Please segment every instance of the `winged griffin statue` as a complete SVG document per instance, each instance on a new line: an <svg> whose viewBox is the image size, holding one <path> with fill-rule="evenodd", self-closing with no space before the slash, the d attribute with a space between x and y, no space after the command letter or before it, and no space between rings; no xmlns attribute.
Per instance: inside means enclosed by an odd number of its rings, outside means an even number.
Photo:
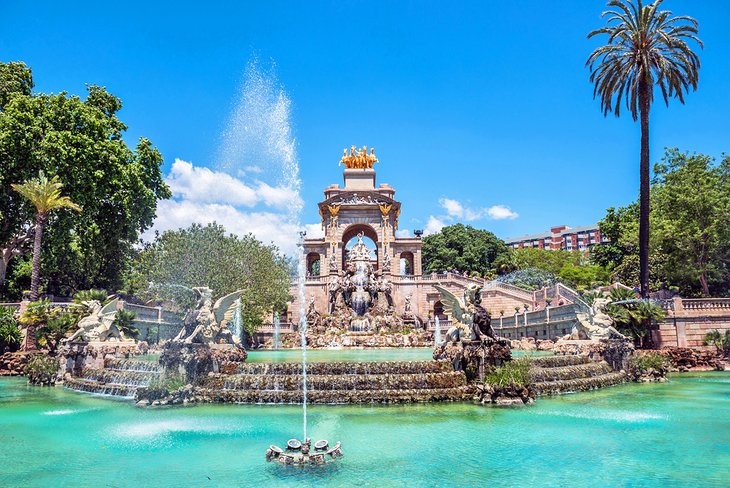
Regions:
<svg viewBox="0 0 730 488"><path fill-rule="evenodd" d="M125 338L123 333L114 323L117 313L117 309L118 299L113 299L104 306L97 300L84 301L82 304L92 311L90 314L79 321L77 325L77 330L65 341L69 343L79 340L87 342L94 341L116 341L131 340Z"/></svg>
<svg viewBox="0 0 730 488"><path fill-rule="evenodd" d="M212 290L207 287L196 287L192 289L198 296L198 301L195 309L187 314L184 320L183 328L173 341L187 343L221 343L236 344L240 343L240 339L234 335L228 327L229 323L234 315L243 290L238 290L219 298L213 305L212 298Z"/></svg>
<svg viewBox="0 0 730 488"><path fill-rule="evenodd" d="M446 333L444 344L463 341L481 341L486 337L493 339L497 339L491 324L491 315L480 305L482 287L476 284L469 284L464 291L463 298L459 298L441 285L434 285L441 295L445 313L452 317L456 322Z"/></svg>

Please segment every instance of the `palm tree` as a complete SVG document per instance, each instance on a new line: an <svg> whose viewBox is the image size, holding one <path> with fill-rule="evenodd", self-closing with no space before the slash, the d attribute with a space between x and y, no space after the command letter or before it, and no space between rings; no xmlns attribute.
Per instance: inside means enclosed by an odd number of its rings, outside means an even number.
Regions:
<svg viewBox="0 0 730 488"><path fill-rule="evenodd" d="M640 0L610 0L606 6L615 9L603 12L602 17L608 17L607 26L590 32L588 38L602 34L608 35L607 44L593 51L586 62L591 71L590 80L594 85L594 98L600 96L604 116L611 112L619 117L622 98L635 121L640 117L641 126L640 181L640 227L639 231L640 287L642 298L648 295L649 272L648 268L649 246L649 158L649 116L655 85L659 87L666 105L671 97L675 97L684 104L684 93L697 88L700 64L699 57L690 49L687 40L695 41L702 48L702 43L697 36L698 24L696 20L687 16L672 17L672 12L657 9L664 0L657 0L645 7Z"/></svg>
<svg viewBox="0 0 730 488"><path fill-rule="evenodd" d="M56 176L49 180L41 170L38 178L29 180L22 184L11 184L12 188L32 203L36 209L36 219L32 267L30 300L35 302L38 298L41 244L43 229L48 220L50 211L61 208L68 208L78 211L82 210L79 206L72 202L69 197L61 195L62 184Z"/></svg>

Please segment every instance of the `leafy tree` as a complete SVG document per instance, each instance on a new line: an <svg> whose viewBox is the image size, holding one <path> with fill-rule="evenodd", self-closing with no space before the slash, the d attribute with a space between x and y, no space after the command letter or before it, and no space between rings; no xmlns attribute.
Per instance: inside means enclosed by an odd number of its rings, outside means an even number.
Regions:
<svg viewBox="0 0 730 488"><path fill-rule="evenodd" d="M655 178L651 205L655 208L656 244L667 257L665 275L669 282L682 284L687 288L699 287L704 296L711 296L711 285L726 285L728 278L727 258L730 254L730 157L726 157L720 165L714 165L711 157L702 154L692 155L680 152L676 149L669 149L662 163L655 166Z"/></svg>
<svg viewBox="0 0 730 488"><path fill-rule="evenodd" d="M656 303L645 299L637 299L633 291L621 288L612 289L610 295L611 302L606 308L606 313L616 322L616 327L620 332L636 339L643 345L644 341L650 330L653 321L661 321L666 318L666 314L663 308ZM628 302L630 303L614 303L617 302Z"/></svg>
<svg viewBox="0 0 730 488"><path fill-rule="evenodd" d="M423 239L423 245L422 249L424 268L425 272L435 272L454 269L462 272L477 273L482 276L496 272L495 262L502 256L508 254L509 250L504 242L496 237L493 233L460 224L456 224L442 228L440 232L428 236Z"/></svg>
<svg viewBox="0 0 730 488"><path fill-rule="evenodd" d="M702 48L702 43L697 36L698 24L696 20L687 16L672 17L670 11L658 10L663 0L657 0L646 6L639 0L610 0L607 5L615 9L603 13L603 17L608 17L607 26L590 32L588 38L604 34L608 36L607 44L593 51L586 62L591 71L590 80L594 85L594 98L599 95L604 116L611 112L619 117L622 98L634 121L640 119L641 126L639 230L640 285L642 297L647 297L649 290L649 238L650 194L649 116L655 85L659 87L666 106L672 96L684 104L684 93L697 89L700 63L699 58L690 48L687 41L695 41Z"/></svg>
<svg viewBox="0 0 730 488"><path fill-rule="evenodd" d="M10 62L8 63L0 63L0 110L5 106L13 95L22 95L29 96L34 86L31 69L26 66L24 62Z"/></svg>
<svg viewBox="0 0 730 488"><path fill-rule="evenodd" d="M47 325L50 321L63 315L62 309L58 307L53 307L48 300L38 300L30 303L23 314L19 317L19 325L26 330L26 340L23 346L25 350L37 349L38 345L38 336L37 331L41 328Z"/></svg>
<svg viewBox="0 0 730 488"><path fill-rule="evenodd" d="M154 299L171 298L170 291L177 297L185 294L185 287L208 286L213 290L214 299L239 289L243 289L242 299L244 327L251 333L260 325L263 316L281 308L291 299L289 292L290 286L289 263L273 245L264 245L252 235L240 237L227 233L222 226L214 223L205 226L194 224L188 228L165 232L160 235L139 254L128 276L127 284L128 292ZM157 285L149 288L149 283ZM193 305L189 301L185 307Z"/></svg>
<svg viewBox="0 0 730 488"><path fill-rule="evenodd" d="M530 291L534 291L545 287L554 285L556 282L556 276L542 269L533 267L520 270L498 277L497 281L519 287Z"/></svg>
<svg viewBox="0 0 730 488"><path fill-rule="evenodd" d="M80 207L71 201L68 196L61 196L62 185L56 175L50 181L42 171L37 179L32 179L22 184L12 184L12 188L26 198L36 208L33 254L33 265L31 279L31 287L30 300L37 300L39 295L41 244L43 229L48 221L50 212L57 209L67 208L78 211L82 211Z"/></svg>
<svg viewBox="0 0 730 488"><path fill-rule="evenodd" d="M664 285L676 285L683 296L709 295L722 296L730 292L730 188L730 156L726 156L718 165L711 157L701 154L688 154L669 148L661 163L655 166L655 177L652 183L651 221L650 288L655 290ZM632 203L626 207L608 210L606 216L599 224L602 232L610 238L612 242L591 248L591 261L608 267L614 279L631 286L639 285L638 229L639 225L638 204Z"/></svg>
<svg viewBox="0 0 730 488"><path fill-rule="evenodd" d="M15 316L15 309L8 307L0 307L0 354L4 353L7 349L14 350L19 346L22 340L22 335L18 326L18 322Z"/></svg>
<svg viewBox="0 0 730 488"><path fill-rule="evenodd" d="M5 280L5 267L9 277L25 278L12 268L23 264L21 256L28 251L27 247L11 245L14 241L28 233L33 214L20 196L10 186L34 178L42 171L50 177L57 176L71 200L85 210L79 214L64 213L55 215L44 230L42 260L47 291L57 294L69 294L75 290L96 287L117 290L121 285L121 277L141 233L152 225L158 199L170 198L170 190L163 181L161 172L162 156L149 140L141 138L133 151L122 139L126 127L117 115L122 106L121 101L101 87L90 85L86 100L66 93L52 94L31 94L32 80L29 68L0 63L0 91L9 86L7 101L0 106L0 236L0 250L9 257L0 270L0 287ZM7 284L6 292L15 291L22 285Z"/></svg>

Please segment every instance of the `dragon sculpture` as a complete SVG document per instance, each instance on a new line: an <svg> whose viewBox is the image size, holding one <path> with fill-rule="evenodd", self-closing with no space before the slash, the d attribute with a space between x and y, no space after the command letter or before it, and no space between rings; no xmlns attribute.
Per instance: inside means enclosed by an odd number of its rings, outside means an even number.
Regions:
<svg viewBox="0 0 730 488"><path fill-rule="evenodd" d="M87 342L96 341L118 341L131 340L124 337L123 333L114 323L117 313L117 309L118 299L113 299L103 307L98 300L83 301L82 304L92 311L90 314L79 321L77 325L77 330L65 342L70 343L78 340Z"/></svg>
<svg viewBox="0 0 730 488"><path fill-rule="evenodd" d="M443 344L464 341L482 341L486 337L497 340L497 338L491 325L491 315L480 305L482 286L475 284L469 284L464 291L462 300L441 285L434 285L441 295L444 306L444 311L454 319L456 323L447 331Z"/></svg>
<svg viewBox="0 0 730 488"><path fill-rule="evenodd" d="M240 343L240 339L234 335L228 327L228 324L233 317L243 290L238 290L221 297L213 305L212 298L212 290L207 287L196 287L192 289L198 296L198 301L195 309L188 313L185 318L183 328L173 340L174 342L191 343L203 343L207 344L220 343L236 344Z"/></svg>

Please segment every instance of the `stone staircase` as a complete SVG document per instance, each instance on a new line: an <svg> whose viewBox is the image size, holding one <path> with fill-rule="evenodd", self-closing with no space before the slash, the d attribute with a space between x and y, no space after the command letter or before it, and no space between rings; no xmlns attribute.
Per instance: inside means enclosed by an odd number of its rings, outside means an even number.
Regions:
<svg viewBox="0 0 730 488"><path fill-rule="evenodd" d="M73 377L68 374L64 380L64 387L77 391L128 398L133 398L138 388L148 386L153 379L161 374L161 368L158 363L131 359L105 359L104 369L83 369L81 377Z"/></svg>
<svg viewBox="0 0 730 488"><path fill-rule="evenodd" d="M544 396L590 390L614 385L625 382L628 378L624 371L615 372L605 361L595 361L586 356L580 355L571 355L569 356L551 356L531 358L530 376L538 395Z"/></svg>
<svg viewBox="0 0 730 488"><path fill-rule="evenodd" d="M397 362L329 362L311 363L307 367L308 402L323 404L362 403L401 403L462 400L466 391L466 378L463 372L454 372L449 362L423 361L401 361ZM210 374L194 392L198 401L206 401L232 403L302 403L302 374L301 363L245 363L240 365L235 374Z"/></svg>

